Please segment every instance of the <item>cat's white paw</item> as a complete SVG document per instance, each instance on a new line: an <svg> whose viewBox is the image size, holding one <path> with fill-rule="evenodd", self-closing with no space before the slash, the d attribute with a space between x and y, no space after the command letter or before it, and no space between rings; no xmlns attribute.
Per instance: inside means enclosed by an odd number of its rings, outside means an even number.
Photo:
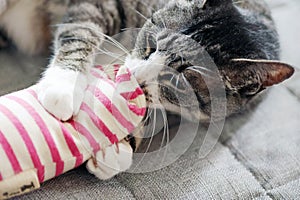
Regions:
<svg viewBox="0 0 300 200"><path fill-rule="evenodd" d="M70 119L74 115L78 113L84 97L84 92L86 88L87 84L87 79L85 75L81 73L70 70L62 69L58 67L50 67L45 73L43 79L39 82L38 87L38 98L39 100L46 110L62 121L66 121Z"/></svg>
<svg viewBox="0 0 300 200"><path fill-rule="evenodd" d="M95 160L91 159L87 162L87 168L89 172L93 174L98 178L102 180L106 180L111 178L118 174L118 173L123 172L130 168L130 167L132 163L133 151L129 143L124 140L119 143L119 149L114 145L110 146L105 149L105 153L99 152L97 153L96 158Z"/></svg>

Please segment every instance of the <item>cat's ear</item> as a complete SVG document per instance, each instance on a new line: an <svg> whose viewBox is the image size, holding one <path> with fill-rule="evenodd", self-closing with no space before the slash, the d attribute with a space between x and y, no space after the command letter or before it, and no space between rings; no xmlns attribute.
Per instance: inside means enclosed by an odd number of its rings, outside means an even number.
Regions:
<svg viewBox="0 0 300 200"><path fill-rule="evenodd" d="M278 61L262 60L240 59L233 59L232 62L234 67L231 71L227 71L226 76L229 77L231 84L234 88L239 88L242 93L251 95L256 93L264 89L280 83L288 79L293 75L295 71L293 67L287 64Z"/></svg>
<svg viewBox="0 0 300 200"><path fill-rule="evenodd" d="M288 64L277 61L263 60L240 59L239 59L233 59L232 61L236 63L240 63L241 67L246 65L246 70L256 72L260 79L263 87L269 87L280 83L291 77L294 73L294 68Z"/></svg>
<svg viewBox="0 0 300 200"><path fill-rule="evenodd" d="M202 7L208 6L213 7L215 7L229 3L232 3L232 0L203 0L202 5Z"/></svg>

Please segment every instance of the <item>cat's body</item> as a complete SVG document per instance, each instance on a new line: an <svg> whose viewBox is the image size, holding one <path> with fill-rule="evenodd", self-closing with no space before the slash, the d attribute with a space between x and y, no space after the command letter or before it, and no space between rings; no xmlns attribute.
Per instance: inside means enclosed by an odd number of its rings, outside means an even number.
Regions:
<svg viewBox="0 0 300 200"><path fill-rule="evenodd" d="M131 67L139 82L144 88L149 105L156 104L161 104L169 110L200 121L208 121L211 116L211 98L209 89L205 83L202 70L208 66L195 66L195 61L184 59L191 54L196 55L204 50L211 56L220 72L217 76L224 82L227 101L227 115L238 112L245 106L247 102L263 90L288 78L293 74L293 69L289 66L274 60L279 60L279 46L277 33L267 6L261 0L245 0L239 1L223 0L172 0L168 1L158 0L145 1L139 0L91 0L87 1L69 0L65 16L55 33L53 57L40 83L41 89L39 95L39 99L46 109L62 120L67 120L79 110L86 85L86 73L94 64L94 55L101 45L106 35L113 35L119 33L125 27L142 27L132 54L127 57L125 64ZM16 32L20 33L19 27L12 26L9 22L11 16L15 16L17 5L30 0L15 0L13 5L8 4L0 16L0 27L6 31L13 41L22 49L27 48L19 44L17 40L27 35L22 33L15 37ZM36 28L45 33L45 44L47 44L49 29L44 28L49 19L41 17L36 22L44 25ZM177 87L184 82L188 82L197 98L193 102L186 94L187 89ZM30 1L33 7L40 11L52 1ZM158 78L174 90L178 97L164 86L160 85L152 86L148 83ZM183 79L178 79L176 84L171 84L175 70ZM39 44L41 34L37 34L30 43ZM182 108L177 98L184 99L186 105ZM195 42L202 48L192 48ZM171 71L163 70L161 66L167 66ZM27 15L27 20L34 15ZM195 111L195 104L199 111ZM41 50L30 51L34 53ZM38 11L33 12L38 15ZM24 16L23 21L27 21ZM150 18L146 22L145 18Z"/></svg>

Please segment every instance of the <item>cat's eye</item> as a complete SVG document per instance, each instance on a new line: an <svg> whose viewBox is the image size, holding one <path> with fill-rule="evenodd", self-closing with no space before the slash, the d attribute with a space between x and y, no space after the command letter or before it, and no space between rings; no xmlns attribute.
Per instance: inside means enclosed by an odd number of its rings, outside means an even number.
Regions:
<svg viewBox="0 0 300 200"><path fill-rule="evenodd" d="M181 65L181 66L177 68L177 71L180 73L184 72L184 70L185 70L192 65L189 64L185 64Z"/></svg>
<svg viewBox="0 0 300 200"><path fill-rule="evenodd" d="M180 56L176 54L171 54L169 58L169 61L168 66L174 69L176 69L177 72L181 73L185 70L190 66L193 66L188 62L187 61L187 60L181 56Z"/></svg>
<svg viewBox="0 0 300 200"><path fill-rule="evenodd" d="M263 88L257 83L253 83L255 84L250 84L241 89L239 92L245 96L249 97L254 96L263 90Z"/></svg>

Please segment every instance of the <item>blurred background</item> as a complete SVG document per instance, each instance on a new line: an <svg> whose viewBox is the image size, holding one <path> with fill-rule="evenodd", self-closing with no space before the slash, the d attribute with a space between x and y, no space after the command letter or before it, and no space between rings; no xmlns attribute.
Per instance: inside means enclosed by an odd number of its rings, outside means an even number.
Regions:
<svg viewBox="0 0 300 200"><path fill-rule="evenodd" d="M276 23L280 37L281 44L282 50L282 61L286 62L292 65L296 68L297 72L290 80L286 82L286 84L292 93L299 97L300 95L300 72L299 74L300 68L300 20L299 22L300 16L300 0L267 0L272 9L273 13L273 17Z"/></svg>
<svg viewBox="0 0 300 200"><path fill-rule="evenodd" d="M282 49L282 60L291 63L292 65L300 67L300 21L299 23L300 15L300 0L267 0L271 7L273 11L273 16L275 20L276 24L278 28L281 41Z"/></svg>

